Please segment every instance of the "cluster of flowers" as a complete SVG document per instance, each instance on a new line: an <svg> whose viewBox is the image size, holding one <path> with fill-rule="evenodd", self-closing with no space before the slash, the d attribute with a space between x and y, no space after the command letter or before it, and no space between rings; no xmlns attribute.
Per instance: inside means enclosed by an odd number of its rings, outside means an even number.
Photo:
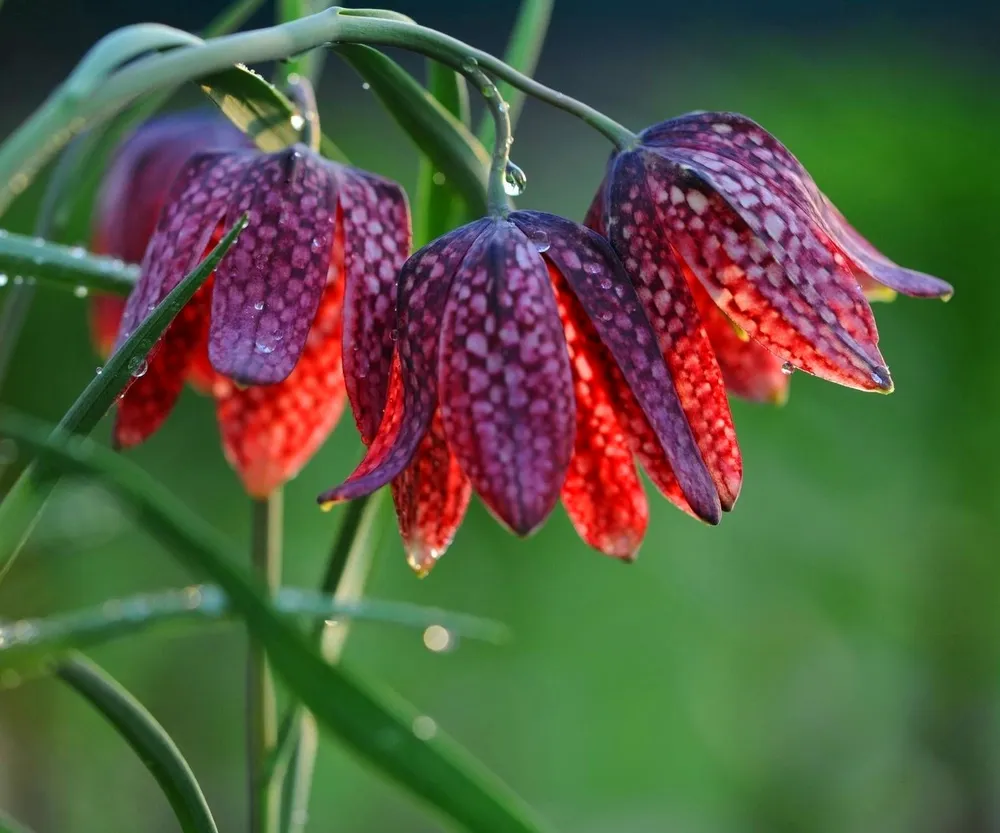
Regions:
<svg viewBox="0 0 1000 833"><path fill-rule="evenodd" d="M604 554L632 559L645 533L648 509L636 462L672 504L711 524L732 507L741 488L742 464L726 392L758 401L782 401L793 368L851 387L888 392L893 388L866 293L896 291L919 297L948 297L949 284L891 263L849 225L791 153L756 123L732 113L696 113L644 130L636 147L613 155L584 225L535 210L483 218L455 230L410 255L410 214L402 188L378 176L328 161L301 145L264 155L217 115L183 114L151 122L122 144L109 171L98 206L94 248L142 264L141 278L128 299L96 298L91 312L96 339L105 352L122 341L245 212L250 223L199 293L172 323L119 404L113 439L122 448L142 442L162 424L186 381L215 398L224 451L251 495L264 496L295 474L325 440L349 400L367 454L347 481L319 497L323 503L357 498L390 483L410 564L424 574L449 546L474 489L497 518L521 536L538 528L560 498L581 538Z"/></svg>

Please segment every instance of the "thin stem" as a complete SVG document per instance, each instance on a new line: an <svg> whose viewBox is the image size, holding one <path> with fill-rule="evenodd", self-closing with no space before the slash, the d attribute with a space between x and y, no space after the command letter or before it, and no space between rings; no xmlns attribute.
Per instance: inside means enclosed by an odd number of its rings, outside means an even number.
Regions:
<svg viewBox="0 0 1000 833"><path fill-rule="evenodd" d="M277 740L277 710L274 682L263 647L252 639L248 650L246 703L249 801L249 833L277 833L280 813L280 783L266 777L266 766ZM277 489L267 499L253 500L252 509L251 552L253 568L266 585L269 595L273 596L280 584L283 518L282 490Z"/></svg>
<svg viewBox="0 0 1000 833"><path fill-rule="evenodd" d="M503 99L496 85L473 61L463 63L461 71L470 81L478 87L492 116L494 125L494 144L487 188L487 205L491 216L506 217L509 211L509 203L505 189L505 181L509 160L510 148L513 142L508 104Z"/></svg>

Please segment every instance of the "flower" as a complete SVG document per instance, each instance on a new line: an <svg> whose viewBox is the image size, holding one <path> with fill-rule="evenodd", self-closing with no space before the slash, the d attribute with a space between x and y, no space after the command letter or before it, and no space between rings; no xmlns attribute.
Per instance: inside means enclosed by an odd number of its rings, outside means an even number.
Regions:
<svg viewBox="0 0 1000 833"><path fill-rule="evenodd" d="M590 545L610 555L632 559L642 539L649 514L634 460L637 455L655 482L675 503L712 524L735 499L740 479L739 455L732 429L705 427L712 414L687 414L636 291L605 239L580 225L549 214L518 210L505 219L487 218L455 230L418 251L402 267L398 282L396 358L387 382L389 393L384 418L376 433L363 436L369 451L345 483L319 497L324 504L363 496L390 482L410 565L426 574L451 542L474 488L494 515L518 535L530 534L548 516L560 496L578 532Z"/></svg>
<svg viewBox="0 0 1000 833"><path fill-rule="evenodd" d="M878 332L865 294L884 297L887 291L922 297L950 298L952 287L939 279L896 266L853 229L787 149L752 120L732 113L694 113L658 124L640 134L638 147L612 156L605 180L588 215L588 225L606 234L637 288L656 330L677 330L679 357L698 355L693 378L718 387L719 367L731 392L757 399L783 399L784 387L776 373L796 368L853 388L891 392L892 380L878 348ZM748 338L743 347L732 340L735 332Z"/></svg>
<svg viewBox="0 0 1000 833"><path fill-rule="evenodd" d="M196 376L215 398L224 452L252 496L265 496L297 472L327 436L342 412L345 389L362 425L378 424L387 392L378 383L391 363L394 279L409 250L410 228L406 196L398 185L362 171L327 161L302 144L270 155L246 148L191 155L174 181L144 256L141 276L126 305L117 341L121 342L246 211L250 221L206 283L170 325L118 405L113 441L120 447L133 446L150 436L163 422L177 399L186 377Z"/></svg>
<svg viewBox="0 0 1000 833"><path fill-rule="evenodd" d="M93 251L135 263L141 261L172 183L188 159L196 152L252 147L250 140L226 119L208 110L172 114L153 119L143 124L115 149L96 200L91 245ZM90 322L92 337L99 353L106 357L113 347L126 301L117 295L97 294L90 300Z"/></svg>

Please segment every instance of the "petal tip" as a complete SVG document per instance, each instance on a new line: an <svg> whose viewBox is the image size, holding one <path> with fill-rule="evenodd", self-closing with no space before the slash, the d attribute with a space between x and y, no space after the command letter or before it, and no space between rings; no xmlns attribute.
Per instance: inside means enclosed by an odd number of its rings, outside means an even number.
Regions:
<svg viewBox="0 0 1000 833"><path fill-rule="evenodd" d="M874 391L888 395L894 391L894 384L887 367L883 366L875 368L871 372L871 378L875 386Z"/></svg>
<svg viewBox="0 0 1000 833"><path fill-rule="evenodd" d="M422 579L427 577L445 551L445 548L431 546L419 539L413 539L404 542L407 563L417 576Z"/></svg>

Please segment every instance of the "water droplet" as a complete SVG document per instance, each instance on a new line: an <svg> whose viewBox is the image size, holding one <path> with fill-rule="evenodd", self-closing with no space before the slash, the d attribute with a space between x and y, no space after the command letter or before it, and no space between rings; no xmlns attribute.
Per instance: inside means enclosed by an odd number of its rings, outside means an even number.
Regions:
<svg viewBox="0 0 1000 833"><path fill-rule="evenodd" d="M13 279L14 286L15 285L22 285L24 281L23 277L19 275L16 275Z"/></svg>
<svg viewBox="0 0 1000 833"><path fill-rule="evenodd" d="M390 331L390 337L393 342L397 341L399 336L399 331L395 328Z"/></svg>
<svg viewBox="0 0 1000 833"><path fill-rule="evenodd" d="M499 109L505 113L509 112L510 106L506 101L501 101L499 104Z"/></svg>
<svg viewBox="0 0 1000 833"><path fill-rule="evenodd" d="M265 306L265 304L261 301L259 301L253 304L255 310L260 311L264 310Z"/></svg>
<svg viewBox="0 0 1000 833"><path fill-rule="evenodd" d="M442 172L438 171L433 174L432 179L433 184L440 186L445 184L446 180L446 175Z"/></svg>
<svg viewBox="0 0 1000 833"><path fill-rule="evenodd" d="M366 91L367 91L371 89L371 87L370 83L366 82L365 81L362 85L362 89Z"/></svg>
<svg viewBox="0 0 1000 833"><path fill-rule="evenodd" d="M8 278L6 274L4 274L0 273L0 287L1 287L5 286L8 282Z"/></svg>
<svg viewBox="0 0 1000 833"><path fill-rule="evenodd" d="M44 247L45 243L44 239L40 237L34 237L32 241L33 245L39 247Z"/></svg>
<svg viewBox="0 0 1000 833"><path fill-rule="evenodd" d="M71 257L79 259L84 257L87 253L84 247L77 245L70 248L69 253Z"/></svg>
<svg viewBox="0 0 1000 833"><path fill-rule="evenodd" d="M613 313L610 311L603 311L600 316L603 321L608 322L613 319Z"/></svg>
<svg viewBox="0 0 1000 833"><path fill-rule="evenodd" d="M255 345L255 349L257 352L265 355L273 353L282 338L281 334L274 333L270 334L262 334L258 335Z"/></svg>
<svg viewBox="0 0 1000 833"><path fill-rule="evenodd" d="M429 740L436 736L438 728L435 720L427 715L419 715L412 720L412 729L414 736L421 740Z"/></svg>
<svg viewBox="0 0 1000 833"><path fill-rule="evenodd" d="M550 248L550 244L547 233L542 230L533 230L528 236L534 246L539 253L543 253Z"/></svg>
<svg viewBox="0 0 1000 833"><path fill-rule="evenodd" d="M512 162L508 160L504 172L504 190L507 195L512 196L519 196L524 192L527 181L526 175L522 169Z"/></svg>
<svg viewBox="0 0 1000 833"><path fill-rule="evenodd" d="M471 72L475 71L478 67L478 63L477 59L471 56L467 56L462 62L462 69L466 72Z"/></svg>
<svg viewBox="0 0 1000 833"><path fill-rule="evenodd" d="M451 632L441 625L431 625L424 630L423 637L423 641L426 648L431 651L437 653L442 653L452 650L456 645L457 641Z"/></svg>
<svg viewBox="0 0 1000 833"><path fill-rule="evenodd" d="M592 275L598 274L601 270L600 264L593 262L588 262L583 265L583 269L585 273Z"/></svg>
<svg viewBox="0 0 1000 833"><path fill-rule="evenodd" d="M323 246L323 241L318 238L314 238L311 243L310 247L313 252L317 252L321 250Z"/></svg>
<svg viewBox="0 0 1000 833"><path fill-rule="evenodd" d="M603 278L599 283L600 288L606 291L611 289L613 285L612 279L607 278Z"/></svg>
<svg viewBox="0 0 1000 833"><path fill-rule="evenodd" d="M293 129L297 131L301 131L305 125L305 120L302 115L295 113L290 118L290 123Z"/></svg>
<svg viewBox="0 0 1000 833"><path fill-rule="evenodd" d="M75 297L79 298L83 298L87 297L88 293L88 287L81 285L79 285L74 288L74 293Z"/></svg>
<svg viewBox="0 0 1000 833"><path fill-rule="evenodd" d="M795 369L794 365L790 362L785 361L781 367L781 372L786 375L791 375Z"/></svg>
<svg viewBox="0 0 1000 833"><path fill-rule="evenodd" d="M96 375L100 375L103 371L103 367L99 365L96 369Z"/></svg>
<svg viewBox="0 0 1000 833"><path fill-rule="evenodd" d="M486 99L491 99L494 95L495 89L492 85L489 85L482 87L481 92L482 96Z"/></svg>
<svg viewBox="0 0 1000 833"><path fill-rule="evenodd" d="M133 378L140 378L145 375L148 370L148 363L144 357L138 356L133 356L128 363L128 370Z"/></svg>

